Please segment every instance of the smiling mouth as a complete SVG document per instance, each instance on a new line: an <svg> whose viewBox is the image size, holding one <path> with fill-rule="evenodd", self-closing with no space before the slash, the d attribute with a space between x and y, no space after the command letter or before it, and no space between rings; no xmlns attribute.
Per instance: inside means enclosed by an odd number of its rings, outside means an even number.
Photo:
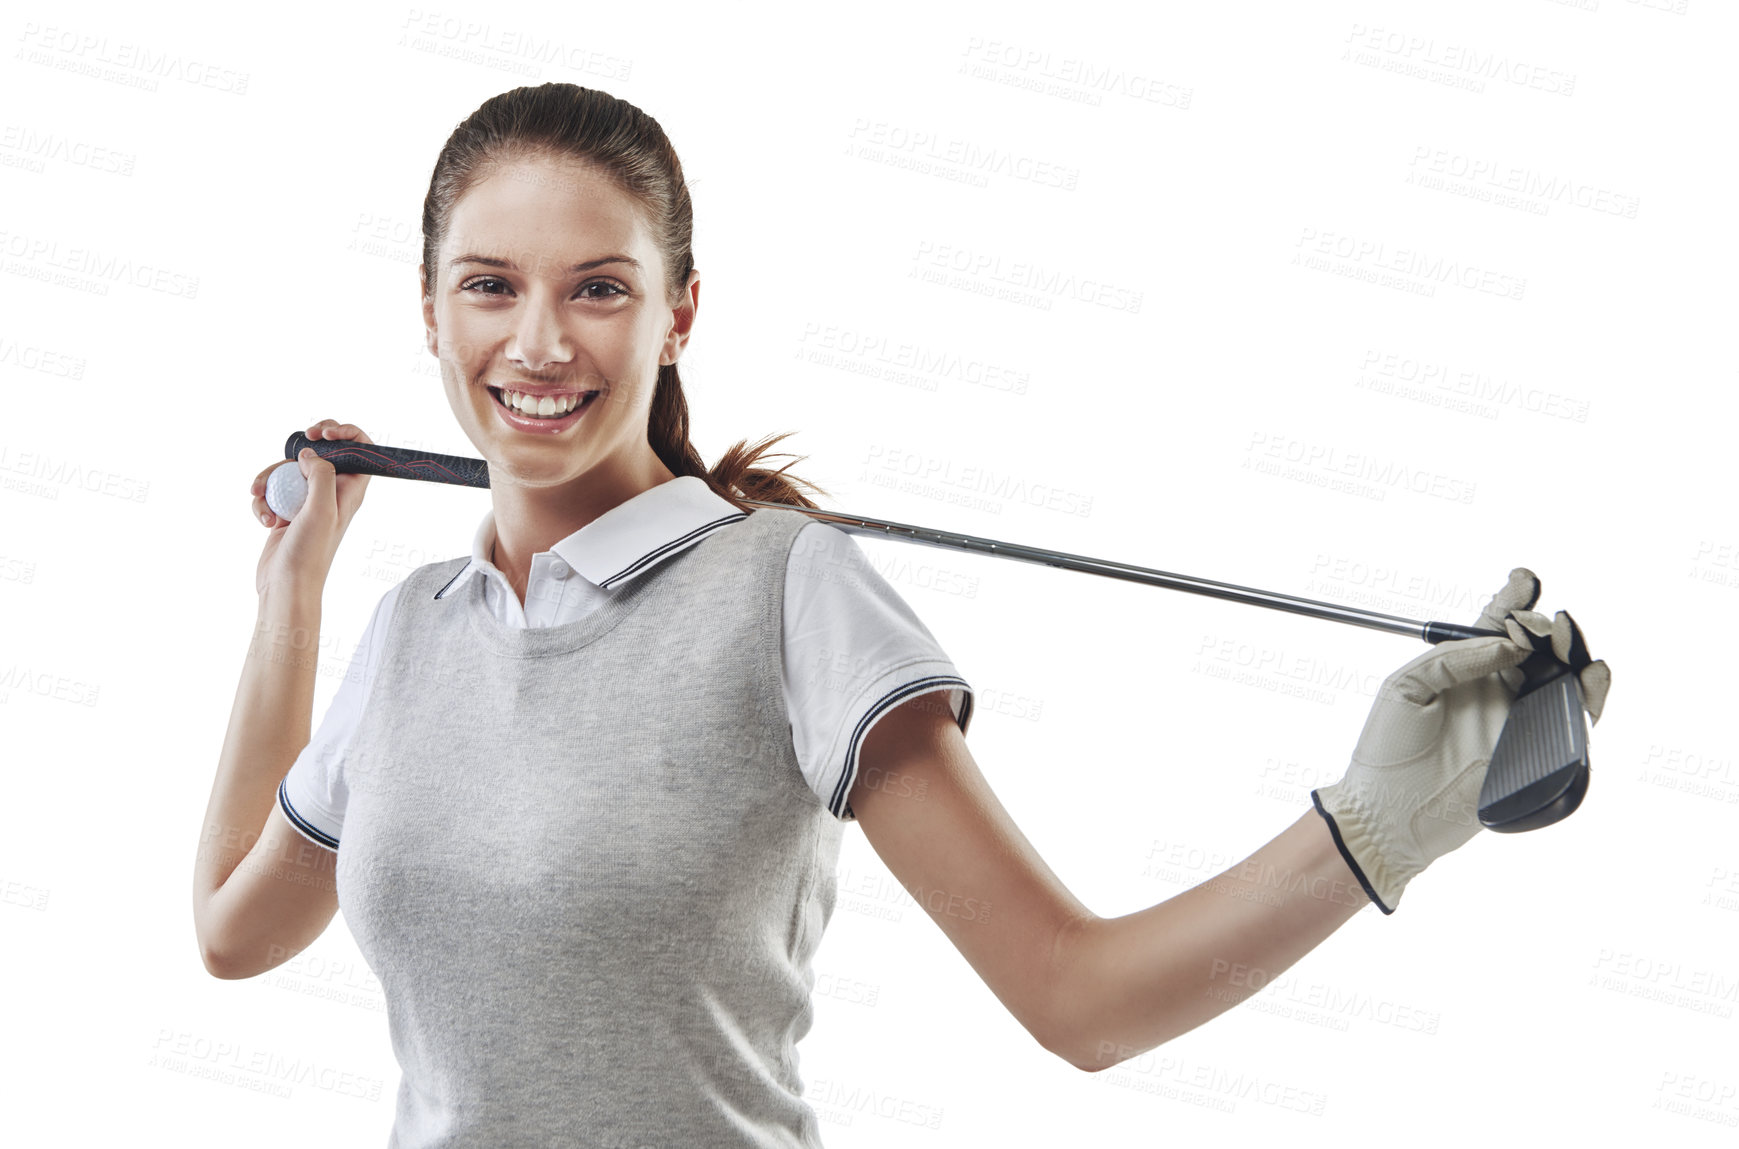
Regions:
<svg viewBox="0 0 1739 1149"><path fill-rule="evenodd" d="M598 391L573 392L550 395L537 395L491 386L487 388L497 404L524 418L558 420L589 404L597 397Z"/></svg>

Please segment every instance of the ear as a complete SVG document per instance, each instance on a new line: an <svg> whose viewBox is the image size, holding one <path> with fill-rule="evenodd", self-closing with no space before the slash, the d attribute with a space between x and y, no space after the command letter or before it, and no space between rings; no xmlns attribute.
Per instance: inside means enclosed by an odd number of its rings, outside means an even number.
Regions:
<svg viewBox="0 0 1739 1149"><path fill-rule="evenodd" d="M425 265L419 264L418 269L421 307L425 329L425 343L431 355L438 357L438 335L432 291L427 280L427 270Z"/></svg>
<svg viewBox="0 0 1739 1149"><path fill-rule="evenodd" d="M672 325L666 337L659 361L660 366L673 364L678 361L691 333L698 309L699 271L695 268L690 274L681 299L673 309Z"/></svg>

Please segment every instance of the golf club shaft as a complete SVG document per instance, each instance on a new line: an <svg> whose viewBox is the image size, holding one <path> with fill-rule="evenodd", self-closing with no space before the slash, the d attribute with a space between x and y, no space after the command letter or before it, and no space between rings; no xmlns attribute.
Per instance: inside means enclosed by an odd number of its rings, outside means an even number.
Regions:
<svg viewBox="0 0 1739 1149"><path fill-rule="evenodd" d="M1146 584L1419 638L1429 643L1484 636L1501 636L1504 632L1459 624L1417 620L1243 586L1090 557L822 509L814 509L790 504L744 499L747 505L797 510L851 534L895 538L915 543L987 554Z"/></svg>
<svg viewBox="0 0 1739 1149"><path fill-rule="evenodd" d="M1429 643L1504 634L1499 631L1446 622L1422 621L1212 580L1062 552L835 511L744 499L746 505L796 510L852 534L893 538L927 545L993 555L1146 584L1418 638ZM332 463L336 471L481 487L489 486L487 464L483 460L346 440L311 440L298 431L286 441L285 458L294 459L305 446Z"/></svg>
<svg viewBox="0 0 1739 1149"><path fill-rule="evenodd" d="M1492 753L1479 796L1478 815L1481 826L1504 833L1529 831L1560 821L1578 808L1587 790L1589 773L1584 702L1578 677L1572 673L1547 674L1521 688ZM787 503L742 499L747 506L794 510L848 533L899 539L920 544L998 556L1146 584L1418 638L1431 643L1504 633L1453 623L1427 622L1207 579L1035 547ZM310 441L298 432L286 442L285 457L293 460L305 446L331 461L336 471L489 487L488 468L483 460L338 440Z"/></svg>
<svg viewBox="0 0 1739 1149"><path fill-rule="evenodd" d="M1537 653L1522 670L1537 662L1529 681L1521 687L1491 755L1478 800L1478 819L1484 828L1507 833L1531 831L1560 821L1578 809L1588 788L1589 774L1585 705L1579 679L1547 652ZM745 499L747 505L796 510L848 533L894 538L928 545L994 555L1115 578L1416 637L1430 643L1489 635L1501 636L1504 632L1450 623L1420 621L1236 585L1061 552L798 505Z"/></svg>

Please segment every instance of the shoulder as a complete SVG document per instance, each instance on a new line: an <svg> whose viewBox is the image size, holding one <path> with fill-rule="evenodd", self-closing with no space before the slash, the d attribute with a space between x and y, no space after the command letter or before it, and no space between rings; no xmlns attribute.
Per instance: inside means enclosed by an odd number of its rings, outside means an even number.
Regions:
<svg viewBox="0 0 1739 1149"><path fill-rule="evenodd" d="M773 546L788 545L812 526L819 527L827 525L797 509L762 507L746 513L740 528L745 535L753 536Z"/></svg>
<svg viewBox="0 0 1739 1149"><path fill-rule="evenodd" d="M740 511L708 526L700 546L688 549L705 550L710 556L708 562L753 568L768 576L781 567L789 568L804 549L811 546L819 531L831 530L826 524L798 510L763 507L744 512ZM841 539L845 538L841 532L832 531Z"/></svg>
<svg viewBox="0 0 1739 1149"><path fill-rule="evenodd" d="M852 534L833 524L807 516L800 516L804 521L792 533L791 555L793 559L811 558L819 560L833 560L861 564L867 563L867 559L857 541Z"/></svg>
<svg viewBox="0 0 1739 1149"><path fill-rule="evenodd" d="M804 779L831 815L846 822L855 818L846 799L856 774L860 750L869 731L893 708L917 696L944 691L946 705L964 733L972 709L972 689L940 643L899 590L878 570L852 533L814 519L800 534L789 555L782 632L784 685L793 741ZM896 563L888 568L906 585L913 585Z"/></svg>
<svg viewBox="0 0 1739 1149"><path fill-rule="evenodd" d="M898 597L854 535L824 521L809 519L792 534L786 562L786 588L790 598L808 600Z"/></svg>

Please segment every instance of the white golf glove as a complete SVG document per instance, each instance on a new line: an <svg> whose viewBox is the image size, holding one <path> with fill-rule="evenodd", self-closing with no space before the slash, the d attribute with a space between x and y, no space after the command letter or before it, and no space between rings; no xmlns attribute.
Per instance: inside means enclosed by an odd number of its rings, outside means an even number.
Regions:
<svg viewBox="0 0 1739 1149"><path fill-rule="evenodd" d="M1514 641L1535 650L1549 650L1553 659L1576 673L1583 692L1585 708L1596 725L1601 715L1611 680L1610 670L1604 660L1592 660L1579 628L1567 612L1559 611L1552 619L1532 610L1520 609L1509 612L1502 625ZM1520 670L1503 671L1506 682L1519 691L1521 684Z"/></svg>
<svg viewBox="0 0 1739 1149"><path fill-rule="evenodd" d="M1312 792L1315 806L1328 823L1340 853L1383 913L1393 913L1408 882L1434 860L1466 843L1480 830L1476 806L1486 769L1517 692L1503 674L1533 654L1533 647L1514 638L1494 636L1441 642L1389 675L1379 691L1342 780ZM1514 569L1506 586L1489 601L1474 625L1502 631L1511 612L1529 609L1538 599L1540 580L1524 567Z"/></svg>

